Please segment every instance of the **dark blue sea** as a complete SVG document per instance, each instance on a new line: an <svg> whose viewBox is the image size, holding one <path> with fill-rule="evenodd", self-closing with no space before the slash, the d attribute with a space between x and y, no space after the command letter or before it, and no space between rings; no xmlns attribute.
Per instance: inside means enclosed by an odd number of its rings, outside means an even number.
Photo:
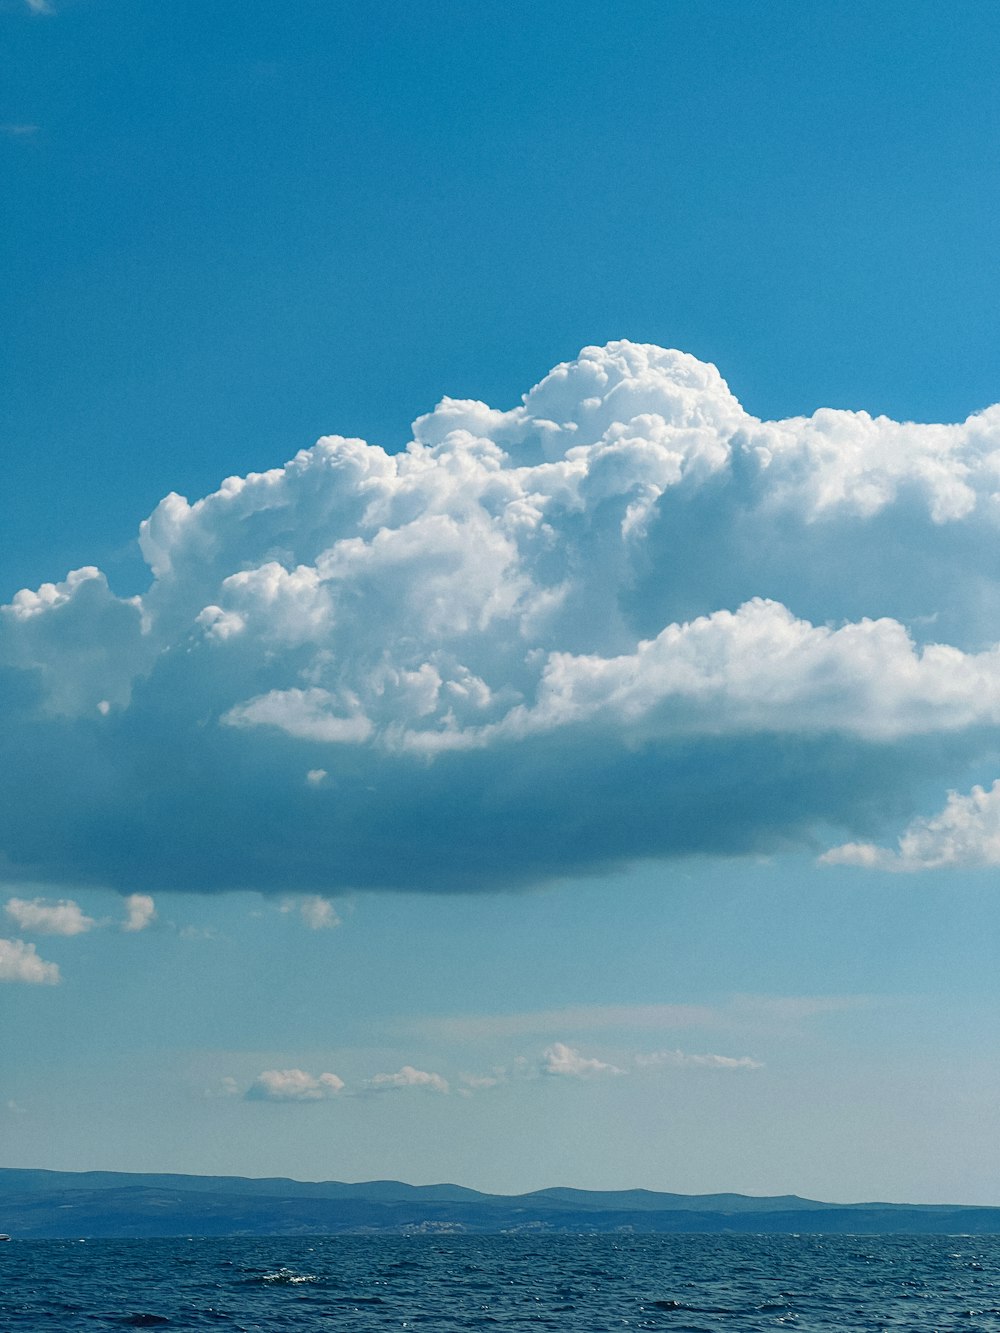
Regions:
<svg viewBox="0 0 1000 1333"><path fill-rule="evenodd" d="M1000 1330L1000 1237L911 1237L644 1235L586 1236L437 1236L419 1235L66 1241L58 1240L13 1241L0 1246L0 1330L118 1330L132 1328L192 1330L341 1330L345 1333L419 1329L443 1333L472 1329L593 1331L651 1329L682 1333L714 1333L718 1330L920 1330Z"/></svg>

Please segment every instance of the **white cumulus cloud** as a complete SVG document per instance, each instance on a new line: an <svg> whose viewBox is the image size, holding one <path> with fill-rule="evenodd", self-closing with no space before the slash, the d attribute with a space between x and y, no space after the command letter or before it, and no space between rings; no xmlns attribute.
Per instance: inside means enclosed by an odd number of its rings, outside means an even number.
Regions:
<svg viewBox="0 0 1000 1333"><path fill-rule="evenodd" d="M249 1100L315 1102L330 1098L341 1092L346 1084L335 1074L327 1072L314 1075L300 1069L272 1070L261 1071L244 1096Z"/></svg>
<svg viewBox="0 0 1000 1333"><path fill-rule="evenodd" d="M0 982L22 982L30 984L57 984L60 979L60 972L57 964L46 961L39 957L35 945L19 939L0 939Z"/></svg>
<svg viewBox="0 0 1000 1333"><path fill-rule="evenodd" d="M951 790L943 809L935 815L913 820L899 838L895 849L857 842L844 844L828 851L819 860L826 864L839 864L906 872L930 869L994 867L1000 865L1000 780L996 780L988 790L977 784L966 796Z"/></svg>
<svg viewBox="0 0 1000 1333"><path fill-rule="evenodd" d="M144 930L155 920L157 915L154 900L151 895L142 893L135 893L125 897L126 918L120 929L126 932L138 932Z"/></svg>
<svg viewBox="0 0 1000 1333"><path fill-rule="evenodd" d="M716 368L681 352L619 340L553 368L509 410L449 397L417 420L398 452L333 434L267 471L229 478L200 500L169 494L140 527L150 584L139 596L119 597L96 566L18 593L0 611L0 857L34 883L105 883L122 891L251 888L296 896L362 888L471 890L524 885L646 858L810 846L828 830L862 848L909 816L928 781L956 787L970 762L1000 762L1000 404L953 424L921 424L820 407L812 416L763 422L738 403Z"/></svg>
<svg viewBox="0 0 1000 1333"><path fill-rule="evenodd" d="M85 914L77 903L68 899L52 902L42 898L26 899L11 897L5 905L5 911L22 931L38 934L72 936L88 932L96 925L96 921Z"/></svg>
<svg viewBox="0 0 1000 1333"><path fill-rule="evenodd" d="M421 1070L405 1064L399 1071L392 1073L378 1073L368 1080L367 1087L375 1092L409 1089L422 1089L442 1093L449 1093L449 1085L447 1080L437 1073Z"/></svg>
<svg viewBox="0 0 1000 1333"><path fill-rule="evenodd" d="M623 1074L625 1071L615 1065L592 1058L584 1057L578 1050L560 1042L555 1042L542 1053L541 1072L548 1075L582 1078L598 1076Z"/></svg>

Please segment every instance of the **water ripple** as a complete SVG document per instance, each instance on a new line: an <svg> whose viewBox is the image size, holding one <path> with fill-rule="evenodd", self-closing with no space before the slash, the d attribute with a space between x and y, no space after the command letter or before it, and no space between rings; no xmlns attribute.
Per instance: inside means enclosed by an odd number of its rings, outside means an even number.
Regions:
<svg viewBox="0 0 1000 1333"><path fill-rule="evenodd" d="M579 1333L648 1329L682 1333L759 1333L779 1329L826 1333L895 1333L902 1330L1000 1332L1000 1237L913 1237L642 1235L609 1236L353 1236L179 1240L11 1241L0 1254L0 1328L5 1332L145 1328L215 1329L259 1333L336 1328L339 1333L375 1333L403 1329L458 1333L489 1326L505 1332L548 1329Z"/></svg>

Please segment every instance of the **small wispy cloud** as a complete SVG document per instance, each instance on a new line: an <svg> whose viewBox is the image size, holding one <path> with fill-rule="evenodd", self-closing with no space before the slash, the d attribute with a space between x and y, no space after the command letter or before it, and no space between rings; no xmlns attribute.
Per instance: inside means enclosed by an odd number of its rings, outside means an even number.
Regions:
<svg viewBox="0 0 1000 1333"><path fill-rule="evenodd" d="M134 893L126 897L124 901L127 915L121 926L122 931L132 933L140 932L150 926L157 916L154 899L151 895L140 893Z"/></svg>
<svg viewBox="0 0 1000 1333"><path fill-rule="evenodd" d="M542 1053L541 1072L546 1075L582 1078L610 1075L623 1075L626 1071L614 1065L595 1058L586 1058L578 1050L560 1042L555 1042Z"/></svg>
<svg viewBox="0 0 1000 1333"><path fill-rule="evenodd" d="M296 913L309 928L314 930L335 928L343 923L330 900L320 895L304 895L297 897L291 897L284 900L279 909L283 914Z"/></svg>
<svg viewBox="0 0 1000 1333"><path fill-rule="evenodd" d="M505 1078L501 1071L490 1075L475 1075L467 1073L460 1074L459 1079L464 1088L472 1092L485 1090L499 1085Z"/></svg>
<svg viewBox="0 0 1000 1333"><path fill-rule="evenodd" d="M241 1088L236 1079L231 1076L225 1076L215 1079L204 1087L203 1094L206 1100L227 1099L241 1096Z"/></svg>
<svg viewBox="0 0 1000 1333"><path fill-rule="evenodd" d="M450 1091L449 1082L438 1073L421 1070L405 1064L400 1070L394 1073L378 1073L368 1080L366 1086L370 1091L377 1092L411 1089L422 1089L446 1094Z"/></svg>
<svg viewBox="0 0 1000 1333"><path fill-rule="evenodd" d="M315 1102L334 1097L343 1090L345 1083L335 1074L328 1072L313 1075L300 1069L295 1068L280 1070L276 1069L261 1071L245 1094L246 1100L255 1101L300 1102ZM226 1094L232 1095L232 1080L223 1080Z"/></svg>
<svg viewBox="0 0 1000 1333"><path fill-rule="evenodd" d="M4 137L16 139L25 139L30 138L38 134L40 128L37 124L20 122L2 122L0 126L0 132Z"/></svg>
<svg viewBox="0 0 1000 1333"><path fill-rule="evenodd" d="M763 1063L749 1056L733 1057L710 1053L688 1053L679 1049L635 1054L634 1061L636 1067L644 1069L698 1067L730 1070L763 1068Z"/></svg>
<svg viewBox="0 0 1000 1333"><path fill-rule="evenodd" d="M559 1031L565 1035L634 1031L667 1032L693 1029L722 1030L793 1024L824 1015L851 1011L870 1005L871 997L851 995L799 996L735 995L714 1004L587 1005L497 1015L477 1014L400 1018L392 1024L395 1031L413 1033L425 1038L453 1042L480 1042Z"/></svg>
<svg viewBox="0 0 1000 1333"><path fill-rule="evenodd" d="M0 982L20 982L30 984L42 984L55 985L60 981L59 965L44 960L38 956L35 945L19 939L0 939Z"/></svg>
<svg viewBox="0 0 1000 1333"><path fill-rule="evenodd" d="M63 899L53 902L43 898L26 899L12 896L5 905L5 912L22 931L44 935L73 936L88 932L97 924L94 918L87 916L74 900Z"/></svg>
<svg viewBox="0 0 1000 1333"><path fill-rule="evenodd" d="M655 1004L651 1005L587 1005L496 1015L460 1015L401 1020L399 1026L442 1039L458 1041L478 1041L558 1031L569 1032L639 1029L658 1030L710 1026L716 1021L717 1010L710 1006L681 1004Z"/></svg>
<svg viewBox="0 0 1000 1333"><path fill-rule="evenodd" d="M768 1023L793 1024L821 1017L852 1012L870 1007L874 1002L872 997L867 995L802 995L780 996L746 994L733 996L725 1011L745 1023Z"/></svg>
<svg viewBox="0 0 1000 1333"><path fill-rule="evenodd" d="M25 0L26 7L32 14L39 15L51 15L55 13L53 5L47 0Z"/></svg>
<svg viewBox="0 0 1000 1333"><path fill-rule="evenodd" d="M211 926L198 926L187 924L177 929L178 937L185 940L194 940L213 941L219 938L218 930Z"/></svg>

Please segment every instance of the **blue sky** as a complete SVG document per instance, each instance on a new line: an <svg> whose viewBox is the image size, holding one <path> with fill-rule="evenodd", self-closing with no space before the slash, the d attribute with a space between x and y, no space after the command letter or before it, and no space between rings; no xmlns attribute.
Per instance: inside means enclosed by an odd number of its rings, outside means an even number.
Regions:
<svg viewBox="0 0 1000 1333"><path fill-rule="evenodd" d="M452 1181L502 1191L559 1184L995 1203L997 1121L995 880L1000 857L1000 573L994 557L1000 472L997 135L996 30L991 6L746 4L340 5L157 5L145 0L4 0L0 20L7 80L0 102L7 265L1 278L5 483L0 494L0 813L3 1159L9 1165Z"/></svg>

